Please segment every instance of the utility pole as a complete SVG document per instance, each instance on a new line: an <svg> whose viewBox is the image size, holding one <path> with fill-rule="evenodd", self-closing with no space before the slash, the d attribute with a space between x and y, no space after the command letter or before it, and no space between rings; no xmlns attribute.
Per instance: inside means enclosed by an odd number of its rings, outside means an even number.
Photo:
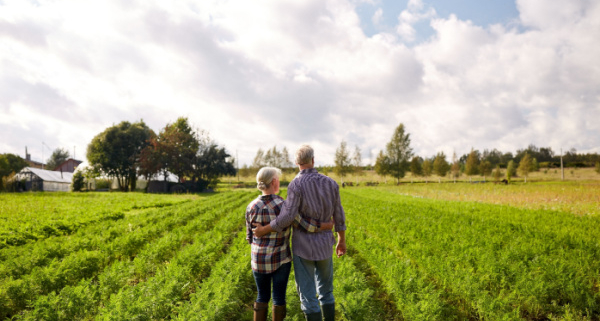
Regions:
<svg viewBox="0 0 600 321"><path fill-rule="evenodd" d="M238 182L240 181L239 172L239 162L238 151L236 148L236 164L237 170Z"/></svg>

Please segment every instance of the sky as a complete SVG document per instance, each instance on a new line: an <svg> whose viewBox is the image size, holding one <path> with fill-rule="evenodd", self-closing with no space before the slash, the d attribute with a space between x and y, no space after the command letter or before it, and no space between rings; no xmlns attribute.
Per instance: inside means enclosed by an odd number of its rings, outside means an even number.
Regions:
<svg viewBox="0 0 600 321"><path fill-rule="evenodd" d="M258 149L287 148L292 153L302 142L314 146L316 165L333 164L335 151L344 140L351 150L360 148L364 164L372 163L400 123L404 124L415 154L426 158L443 151L448 157L495 148L510 153L531 145L550 147L557 153L574 148L579 152L600 152L600 5L600 1L588 0L553 1L535 0L314 0L292 1L270 0L93 1L85 0L0 0L0 153L13 153L24 157L26 146L33 160L46 160L55 148L66 148L75 158L85 160L85 149L95 135L122 121L143 121L156 132L180 117L186 117L195 128L209 132L211 138L239 160L239 165L250 164Z"/></svg>

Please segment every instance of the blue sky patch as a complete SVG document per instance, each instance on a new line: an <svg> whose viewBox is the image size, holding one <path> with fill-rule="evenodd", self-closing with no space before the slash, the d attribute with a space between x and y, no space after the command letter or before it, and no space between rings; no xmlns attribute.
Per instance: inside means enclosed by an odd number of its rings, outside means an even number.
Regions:
<svg viewBox="0 0 600 321"><path fill-rule="evenodd" d="M439 18L447 18L452 14L456 15L460 20L471 20L473 24L485 27L494 24L510 25L519 18L519 14L514 1L498 0L425 0L423 3L423 12L430 8L434 8ZM370 37L381 32L386 32L395 34L398 23L398 17L403 10L407 9L408 0L382 0L374 4L364 3L358 5L356 11L361 19L361 26L365 34ZM429 24L429 18L418 22L413 26L418 33L414 42L418 43L427 39L433 34L433 30ZM373 17L379 8L382 10L382 15L377 26L373 21Z"/></svg>

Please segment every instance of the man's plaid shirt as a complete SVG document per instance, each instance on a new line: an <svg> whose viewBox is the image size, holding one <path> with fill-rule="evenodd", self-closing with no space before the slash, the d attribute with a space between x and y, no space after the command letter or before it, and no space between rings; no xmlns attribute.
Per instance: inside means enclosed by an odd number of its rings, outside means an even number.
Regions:
<svg viewBox="0 0 600 321"><path fill-rule="evenodd" d="M268 224L279 215L284 199L277 195L261 195L250 203L245 212L247 240L251 245L251 264L253 271L266 274L274 272L282 265L292 260L289 244L290 228L286 228L281 232L273 232L260 238L253 237L252 228L252 223ZM319 228L319 222L313 219L305 220L298 215L295 220L294 224L295 228L301 228L309 232L317 232Z"/></svg>

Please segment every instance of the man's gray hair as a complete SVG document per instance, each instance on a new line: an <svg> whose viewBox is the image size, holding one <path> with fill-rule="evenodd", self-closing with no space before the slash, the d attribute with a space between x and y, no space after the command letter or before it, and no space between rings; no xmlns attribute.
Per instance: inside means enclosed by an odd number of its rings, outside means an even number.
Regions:
<svg viewBox="0 0 600 321"><path fill-rule="evenodd" d="M303 144L298 148L296 152L296 156L295 160L296 164L301 165L309 164L311 163L313 158L314 158L314 151L312 147L306 144Z"/></svg>
<svg viewBox="0 0 600 321"><path fill-rule="evenodd" d="M281 177L282 173L280 169L279 168L271 167L264 167L259 170L259 171L256 178L257 182L257 188L262 191L263 191L269 188L274 178L278 178Z"/></svg>

